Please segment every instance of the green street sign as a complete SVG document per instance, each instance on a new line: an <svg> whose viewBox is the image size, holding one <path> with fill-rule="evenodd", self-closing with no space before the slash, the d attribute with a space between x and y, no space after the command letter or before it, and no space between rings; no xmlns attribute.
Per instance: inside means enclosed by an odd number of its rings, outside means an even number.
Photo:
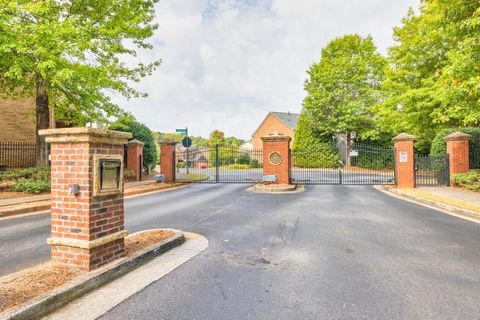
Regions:
<svg viewBox="0 0 480 320"><path fill-rule="evenodd" d="M188 129L186 128L184 129L176 129L176 132L181 134L185 136L189 135L188 134Z"/></svg>

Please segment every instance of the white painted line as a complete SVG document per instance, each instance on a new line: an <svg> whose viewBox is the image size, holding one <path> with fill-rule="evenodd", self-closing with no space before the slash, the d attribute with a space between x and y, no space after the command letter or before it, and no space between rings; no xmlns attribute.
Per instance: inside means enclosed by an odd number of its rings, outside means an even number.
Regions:
<svg viewBox="0 0 480 320"><path fill-rule="evenodd" d="M200 235L191 233L185 233L186 240L184 244L165 253L142 266L113 281L102 287L74 301L50 315L44 318L50 320L62 320L66 319L73 320L77 319L86 320L94 320L139 291L171 272L184 263L203 251L208 247L208 240L204 237Z"/></svg>

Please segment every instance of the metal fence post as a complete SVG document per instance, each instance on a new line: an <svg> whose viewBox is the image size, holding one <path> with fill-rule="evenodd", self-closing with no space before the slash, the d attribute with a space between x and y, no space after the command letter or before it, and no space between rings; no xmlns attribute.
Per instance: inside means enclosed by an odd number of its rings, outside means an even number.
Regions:
<svg viewBox="0 0 480 320"><path fill-rule="evenodd" d="M215 179L216 183L219 183L219 147L217 143L215 146L215 159L216 175Z"/></svg>
<svg viewBox="0 0 480 320"><path fill-rule="evenodd" d="M446 186L449 187L451 186L450 179L450 162L449 155L448 152L445 156L445 174Z"/></svg>

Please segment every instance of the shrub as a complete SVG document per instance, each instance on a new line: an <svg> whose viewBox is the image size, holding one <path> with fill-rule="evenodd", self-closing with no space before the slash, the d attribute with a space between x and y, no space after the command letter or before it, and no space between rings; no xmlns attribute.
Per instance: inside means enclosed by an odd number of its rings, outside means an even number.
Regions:
<svg viewBox="0 0 480 320"><path fill-rule="evenodd" d="M352 166L356 166L360 167L374 170L389 169L394 170L394 152L392 148L387 147L379 145L369 144L360 144L356 146L355 145L350 149L359 151L358 157L351 157Z"/></svg>
<svg viewBox="0 0 480 320"><path fill-rule="evenodd" d="M149 173L159 162L159 153L157 143L152 132L148 127L143 124L133 120L129 118L125 118L113 124L110 129L119 131L128 132L132 133L134 139L141 141L146 145L144 145L143 160L143 166L147 169Z"/></svg>
<svg viewBox="0 0 480 320"><path fill-rule="evenodd" d="M263 167L262 164L261 165L257 159L251 159L250 164L250 168L261 168Z"/></svg>
<svg viewBox="0 0 480 320"><path fill-rule="evenodd" d="M475 171L473 170L466 173L456 174L453 177L454 184L466 189L478 192L480 192L480 171Z"/></svg>
<svg viewBox="0 0 480 320"><path fill-rule="evenodd" d="M231 164L226 166L226 169L250 169L250 165L248 164L242 164L239 163L235 164Z"/></svg>
<svg viewBox="0 0 480 320"><path fill-rule="evenodd" d="M32 194L38 194L44 191L46 191L50 189L50 181L38 181L25 179L21 179L12 187L12 191L17 192L22 192Z"/></svg>
<svg viewBox="0 0 480 320"><path fill-rule="evenodd" d="M249 154L245 152L242 152L238 158L238 163L241 164L245 164L249 165L251 160Z"/></svg>
<svg viewBox="0 0 480 320"><path fill-rule="evenodd" d="M16 192L21 192L37 194L50 189L50 168L24 168L20 169L10 170L0 173L0 183L3 190L10 190Z"/></svg>
<svg viewBox="0 0 480 320"><path fill-rule="evenodd" d="M338 151L335 146L330 143L318 143L314 145L303 149L297 149L299 148L293 150L294 159L294 163L295 167L306 168L337 168L341 166L340 157Z"/></svg>
<svg viewBox="0 0 480 320"><path fill-rule="evenodd" d="M127 181L131 181L135 180L136 176L136 174L133 170L125 168L124 171L124 179Z"/></svg>
<svg viewBox="0 0 480 320"><path fill-rule="evenodd" d="M454 132L459 131L468 134L472 136L470 143L470 159L473 163L474 158L473 156L474 152L479 152L480 148L480 128L468 127L462 128L450 128L439 131L433 140L431 148L430 153L435 155L446 154L446 148L445 137Z"/></svg>
<svg viewBox="0 0 480 320"><path fill-rule="evenodd" d="M464 127L462 128L450 128L439 131L433 140L430 152L430 155L446 155L446 146L445 137L454 132L459 131L468 134L472 136L470 143L470 168L480 168L480 157L474 157L475 152L479 153L480 147L480 128ZM432 164L432 169L434 174L440 182L445 182L444 173L444 162Z"/></svg>

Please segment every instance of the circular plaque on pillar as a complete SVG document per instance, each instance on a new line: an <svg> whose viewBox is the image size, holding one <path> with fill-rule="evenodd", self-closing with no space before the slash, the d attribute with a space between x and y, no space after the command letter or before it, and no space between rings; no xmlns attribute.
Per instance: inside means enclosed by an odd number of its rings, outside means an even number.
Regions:
<svg viewBox="0 0 480 320"><path fill-rule="evenodd" d="M276 166L281 164L282 161L282 157L280 153L275 151L276 152L272 152L269 156L269 161L271 164Z"/></svg>

